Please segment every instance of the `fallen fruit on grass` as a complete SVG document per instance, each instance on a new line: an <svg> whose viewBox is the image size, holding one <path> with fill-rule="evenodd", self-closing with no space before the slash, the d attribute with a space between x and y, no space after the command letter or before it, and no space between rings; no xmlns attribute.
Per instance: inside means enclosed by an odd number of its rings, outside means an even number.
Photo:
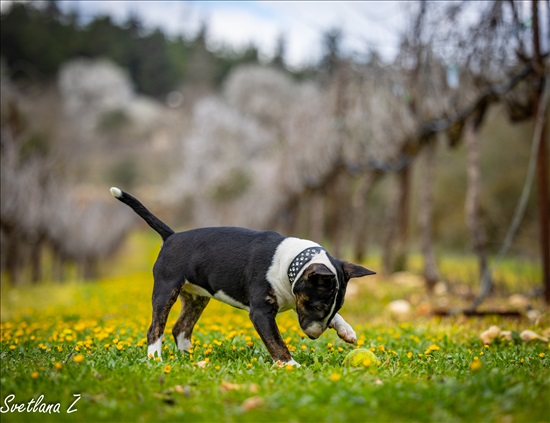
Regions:
<svg viewBox="0 0 550 423"><path fill-rule="evenodd" d="M363 348L353 349L350 353L349 352L343 361L343 364L348 366L355 367L367 367L371 365L377 365L379 361L377 357L373 352L368 349Z"/></svg>
<svg viewBox="0 0 550 423"><path fill-rule="evenodd" d="M544 342L548 342L548 338L541 336L533 331L529 330L525 330L520 333L520 338L525 342L529 342L535 340L540 340Z"/></svg>
<svg viewBox="0 0 550 423"><path fill-rule="evenodd" d="M480 334L480 338L484 345L485 344L490 344L500 335L501 329L497 326L492 325L489 329Z"/></svg>

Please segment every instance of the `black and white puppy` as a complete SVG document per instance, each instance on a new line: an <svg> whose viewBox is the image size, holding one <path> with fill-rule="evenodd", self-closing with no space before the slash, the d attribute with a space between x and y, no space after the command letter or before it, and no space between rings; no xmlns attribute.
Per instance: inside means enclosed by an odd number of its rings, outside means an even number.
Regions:
<svg viewBox="0 0 550 423"><path fill-rule="evenodd" d="M356 335L352 328L338 313L343 304L347 284L350 279L375 274L370 269L331 257L324 248L312 241L284 236L274 231L258 231L235 227L220 227L202 228L176 233L145 208L137 199L117 188L111 188L112 195L129 206L157 232L161 235L164 242L153 269L154 281L152 300L152 322L147 334L148 356L161 355L162 339L169 312L179 296L182 304L181 313L172 330L178 348L182 351L189 350L193 328L211 297L249 312L249 316L273 360L299 366L293 359L279 332L275 318L277 313L291 309L296 310L301 328L309 338L316 339L329 327L334 328L344 341L351 343L356 342Z"/></svg>

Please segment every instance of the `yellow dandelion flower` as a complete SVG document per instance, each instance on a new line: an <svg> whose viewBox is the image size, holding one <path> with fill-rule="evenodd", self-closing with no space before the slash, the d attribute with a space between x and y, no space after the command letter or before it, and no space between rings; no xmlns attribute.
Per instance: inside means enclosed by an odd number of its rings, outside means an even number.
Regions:
<svg viewBox="0 0 550 423"><path fill-rule="evenodd" d="M294 368L295 367L290 364L286 364L288 365L285 365L285 370L290 371L292 371Z"/></svg>
<svg viewBox="0 0 550 423"><path fill-rule="evenodd" d="M307 346L305 345L301 345L301 347L300 348L305 351L307 348Z"/></svg>
<svg viewBox="0 0 550 423"><path fill-rule="evenodd" d="M341 379L341 375L335 372L336 373L332 373L330 377L330 380L334 382L339 381Z"/></svg>
<svg viewBox="0 0 550 423"><path fill-rule="evenodd" d="M475 360L470 363L470 369L473 371L478 371L482 366L482 362L478 360Z"/></svg>
<svg viewBox="0 0 550 423"><path fill-rule="evenodd" d="M523 359L525 358L521 358L520 361L521 364L523 364L525 360Z"/></svg>
<svg viewBox="0 0 550 423"><path fill-rule="evenodd" d="M73 361L77 363L81 363L84 359L84 355L82 354L77 354L77 355L73 357Z"/></svg>
<svg viewBox="0 0 550 423"><path fill-rule="evenodd" d="M250 363L248 363L247 366L248 369L252 368L252 364Z"/></svg>
<svg viewBox="0 0 550 423"><path fill-rule="evenodd" d="M61 363L57 362L56 363L55 361L54 366L57 370L61 370L63 366L62 365Z"/></svg>
<svg viewBox="0 0 550 423"><path fill-rule="evenodd" d="M215 365L215 370L219 371L221 368L221 366L217 365L216 367Z"/></svg>
<svg viewBox="0 0 550 423"><path fill-rule="evenodd" d="M118 343L116 346L117 350L123 350L124 346L122 343Z"/></svg>
<svg viewBox="0 0 550 423"><path fill-rule="evenodd" d="M364 360L362 364L364 367L368 367L372 364L370 359L365 359L367 360Z"/></svg>
<svg viewBox="0 0 550 423"><path fill-rule="evenodd" d="M14 345L10 345L9 349L13 351L14 350L16 349L16 346Z"/></svg>
<svg viewBox="0 0 550 423"><path fill-rule="evenodd" d="M34 379L38 378L39 377L39 373L36 371L32 373L31 374L31 378Z"/></svg>
<svg viewBox="0 0 550 423"><path fill-rule="evenodd" d="M171 369L171 366L170 365L166 365L163 369L164 373L170 373Z"/></svg>
<svg viewBox="0 0 550 423"><path fill-rule="evenodd" d="M413 353L412 352L408 352L407 355L408 358L411 359L413 355Z"/></svg>
<svg viewBox="0 0 550 423"><path fill-rule="evenodd" d="M540 358L544 358L545 356L545 354L544 353L540 353L539 356Z"/></svg>

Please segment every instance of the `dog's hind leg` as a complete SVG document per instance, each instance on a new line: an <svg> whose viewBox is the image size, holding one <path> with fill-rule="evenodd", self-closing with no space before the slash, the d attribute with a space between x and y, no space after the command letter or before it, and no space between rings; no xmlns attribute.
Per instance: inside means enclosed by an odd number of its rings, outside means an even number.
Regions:
<svg viewBox="0 0 550 423"><path fill-rule="evenodd" d="M155 282L152 305L153 305L152 322L147 334L148 347L147 356L154 359L155 354L161 359L162 342L164 331L169 313L180 292L180 287L178 284L160 284Z"/></svg>
<svg viewBox="0 0 550 423"><path fill-rule="evenodd" d="M203 311L209 302L211 298L196 295L183 291L180 294L180 298L182 305L182 309L179 317L172 330L173 335L178 348L181 352L188 350L192 346L191 338L194 327L201 315Z"/></svg>

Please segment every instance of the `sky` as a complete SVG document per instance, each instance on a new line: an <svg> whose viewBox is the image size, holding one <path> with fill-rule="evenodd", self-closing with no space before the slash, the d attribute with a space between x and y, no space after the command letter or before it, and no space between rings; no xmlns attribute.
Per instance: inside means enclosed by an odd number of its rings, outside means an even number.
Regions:
<svg viewBox="0 0 550 423"><path fill-rule="evenodd" d="M343 32L342 48L348 54L364 55L371 49L376 49L385 59L390 60L395 56L400 33L406 28L406 17L410 7L407 2L390 1L251 1L60 1L60 6L66 11L77 9L84 22L98 15L109 14L116 22L124 22L130 14L137 14L148 28L159 27L169 35L183 34L188 36L195 34L202 23L206 23L208 30L207 40L209 47L215 48L221 45L231 46L236 49L244 49L253 42L258 48L262 57L267 60L272 56L279 37L283 35L286 42L286 61L290 66L299 67L319 61L322 36L329 30L337 28Z"/></svg>

